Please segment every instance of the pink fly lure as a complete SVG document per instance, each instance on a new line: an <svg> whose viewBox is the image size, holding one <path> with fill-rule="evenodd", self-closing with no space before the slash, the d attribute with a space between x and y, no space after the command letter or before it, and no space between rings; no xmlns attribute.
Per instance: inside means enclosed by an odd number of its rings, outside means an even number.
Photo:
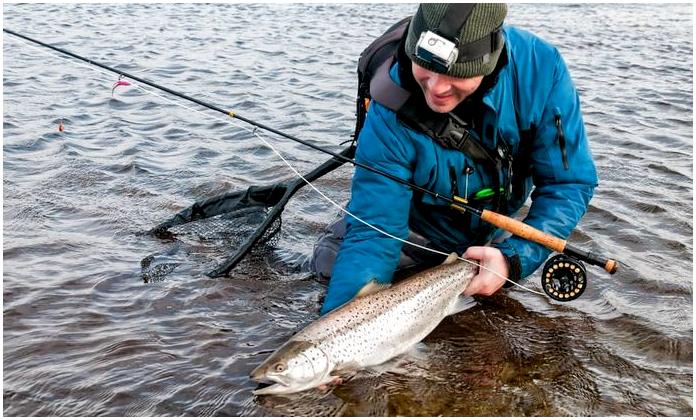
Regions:
<svg viewBox="0 0 696 420"><path fill-rule="evenodd" d="M125 80L122 80L122 76L123 78L122 74L117 81L113 84L112 89L112 96L113 96L115 89L120 86L129 86L132 84L131 83Z"/></svg>

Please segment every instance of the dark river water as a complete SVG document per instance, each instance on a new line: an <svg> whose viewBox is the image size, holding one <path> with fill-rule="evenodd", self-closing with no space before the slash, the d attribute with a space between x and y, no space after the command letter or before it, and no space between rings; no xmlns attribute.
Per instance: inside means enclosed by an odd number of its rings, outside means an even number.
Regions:
<svg viewBox="0 0 696 420"><path fill-rule="evenodd" d="M507 21L533 31L559 47L580 92L587 130L601 180L587 213L569 240L578 246L599 251L623 262L616 276L589 267L589 288L580 299L563 304L515 287L480 301L476 307L447 319L427 338L421 351L375 373L366 373L324 393L313 391L285 397L253 397L249 372L298 329L317 318L325 288L304 268L315 238L338 211L310 188L303 189L288 205L275 243L255 251L225 278L211 279L204 274L231 252L245 232L229 220L170 241L146 235L147 230L198 200L226 192L287 180L295 175L274 153L248 132L250 127L155 91L160 97L129 85L110 92L117 77L3 34L3 414L10 416L187 416L383 415L690 416L693 411L693 96L692 5L511 5ZM337 152L354 130L355 60L362 49L393 22L414 12L416 5L345 5L13 4L4 6L3 26L178 90ZM328 157L272 134L261 134L303 173ZM340 204L348 200L351 170L347 165L315 183L319 189ZM155 281L148 271L153 261L162 271ZM540 291L538 272L527 283Z"/></svg>

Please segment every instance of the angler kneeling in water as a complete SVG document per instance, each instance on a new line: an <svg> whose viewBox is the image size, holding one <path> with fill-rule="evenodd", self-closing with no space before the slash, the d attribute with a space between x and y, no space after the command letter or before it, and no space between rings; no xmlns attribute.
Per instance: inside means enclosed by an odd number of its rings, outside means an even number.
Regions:
<svg viewBox="0 0 696 420"><path fill-rule="evenodd" d="M412 19L402 21L387 32L404 31L396 50L368 79L372 100L359 136L355 160L446 196L460 196L470 205L513 216L531 194L532 203L524 223L561 238L567 237L585 212L598 180L582 121L579 98L565 64L557 49L530 33L503 23L508 9L504 4L421 4ZM357 166L352 181L352 195L348 209L354 215L396 237L411 240L447 253L454 251L514 281L528 276L544 262L550 251L543 246L515 236L503 238L500 231L467 212L461 213L435 198ZM390 283L397 268L434 265L445 258L385 236L348 215L332 224L316 244L311 266L319 277L330 281L321 313L326 313L354 298L369 282ZM468 295L492 295L504 285L505 280L487 270L481 270L462 292Z"/></svg>

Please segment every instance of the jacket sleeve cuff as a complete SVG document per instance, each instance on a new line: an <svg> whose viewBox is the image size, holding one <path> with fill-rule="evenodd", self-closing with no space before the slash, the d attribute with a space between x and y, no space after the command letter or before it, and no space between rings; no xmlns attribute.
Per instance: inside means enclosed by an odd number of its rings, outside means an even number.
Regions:
<svg viewBox="0 0 696 420"><path fill-rule="evenodd" d="M508 266L508 278L514 282L519 283L521 279L521 275L522 269L519 256L516 252L514 248L508 245L501 243L496 246L501 252L505 258ZM508 288L514 285L508 281L503 285L504 288Z"/></svg>

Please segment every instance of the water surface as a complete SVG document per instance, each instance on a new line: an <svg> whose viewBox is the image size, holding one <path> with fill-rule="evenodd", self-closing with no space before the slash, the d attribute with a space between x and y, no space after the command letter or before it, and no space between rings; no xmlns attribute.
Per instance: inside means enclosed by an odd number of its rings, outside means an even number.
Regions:
<svg viewBox="0 0 696 420"><path fill-rule="evenodd" d="M239 240L231 234L166 242L143 233L197 200L254 185L288 180L294 174L267 148L246 131L188 104L125 86L110 94L117 77L34 48L4 33L3 196L3 364L4 414L9 416L312 415L632 415L689 416L692 412L693 367L692 280L693 232L692 5L537 5L511 4L508 19L559 46L581 95L587 130L601 180L589 210L569 241L612 256L624 264L614 277L590 267L590 287L579 301L560 303L514 288L482 301L476 308L446 319L427 339L418 353L324 393L312 392L286 397L254 398L248 372L291 335L316 317L326 288L300 267L316 237L337 212L315 192L303 189L287 208L277 243L250 256L225 279L204 276ZM25 5L4 5L4 26L197 97L335 151L351 136L354 122L355 68L359 51L395 21L415 11L415 5L187 5L183 4ZM308 171L328 157L279 137L264 134L299 171ZM317 182L317 187L339 203L348 200L351 169L346 166ZM166 269L162 281L144 281L141 262L149 256ZM537 274L527 283L539 290Z"/></svg>

